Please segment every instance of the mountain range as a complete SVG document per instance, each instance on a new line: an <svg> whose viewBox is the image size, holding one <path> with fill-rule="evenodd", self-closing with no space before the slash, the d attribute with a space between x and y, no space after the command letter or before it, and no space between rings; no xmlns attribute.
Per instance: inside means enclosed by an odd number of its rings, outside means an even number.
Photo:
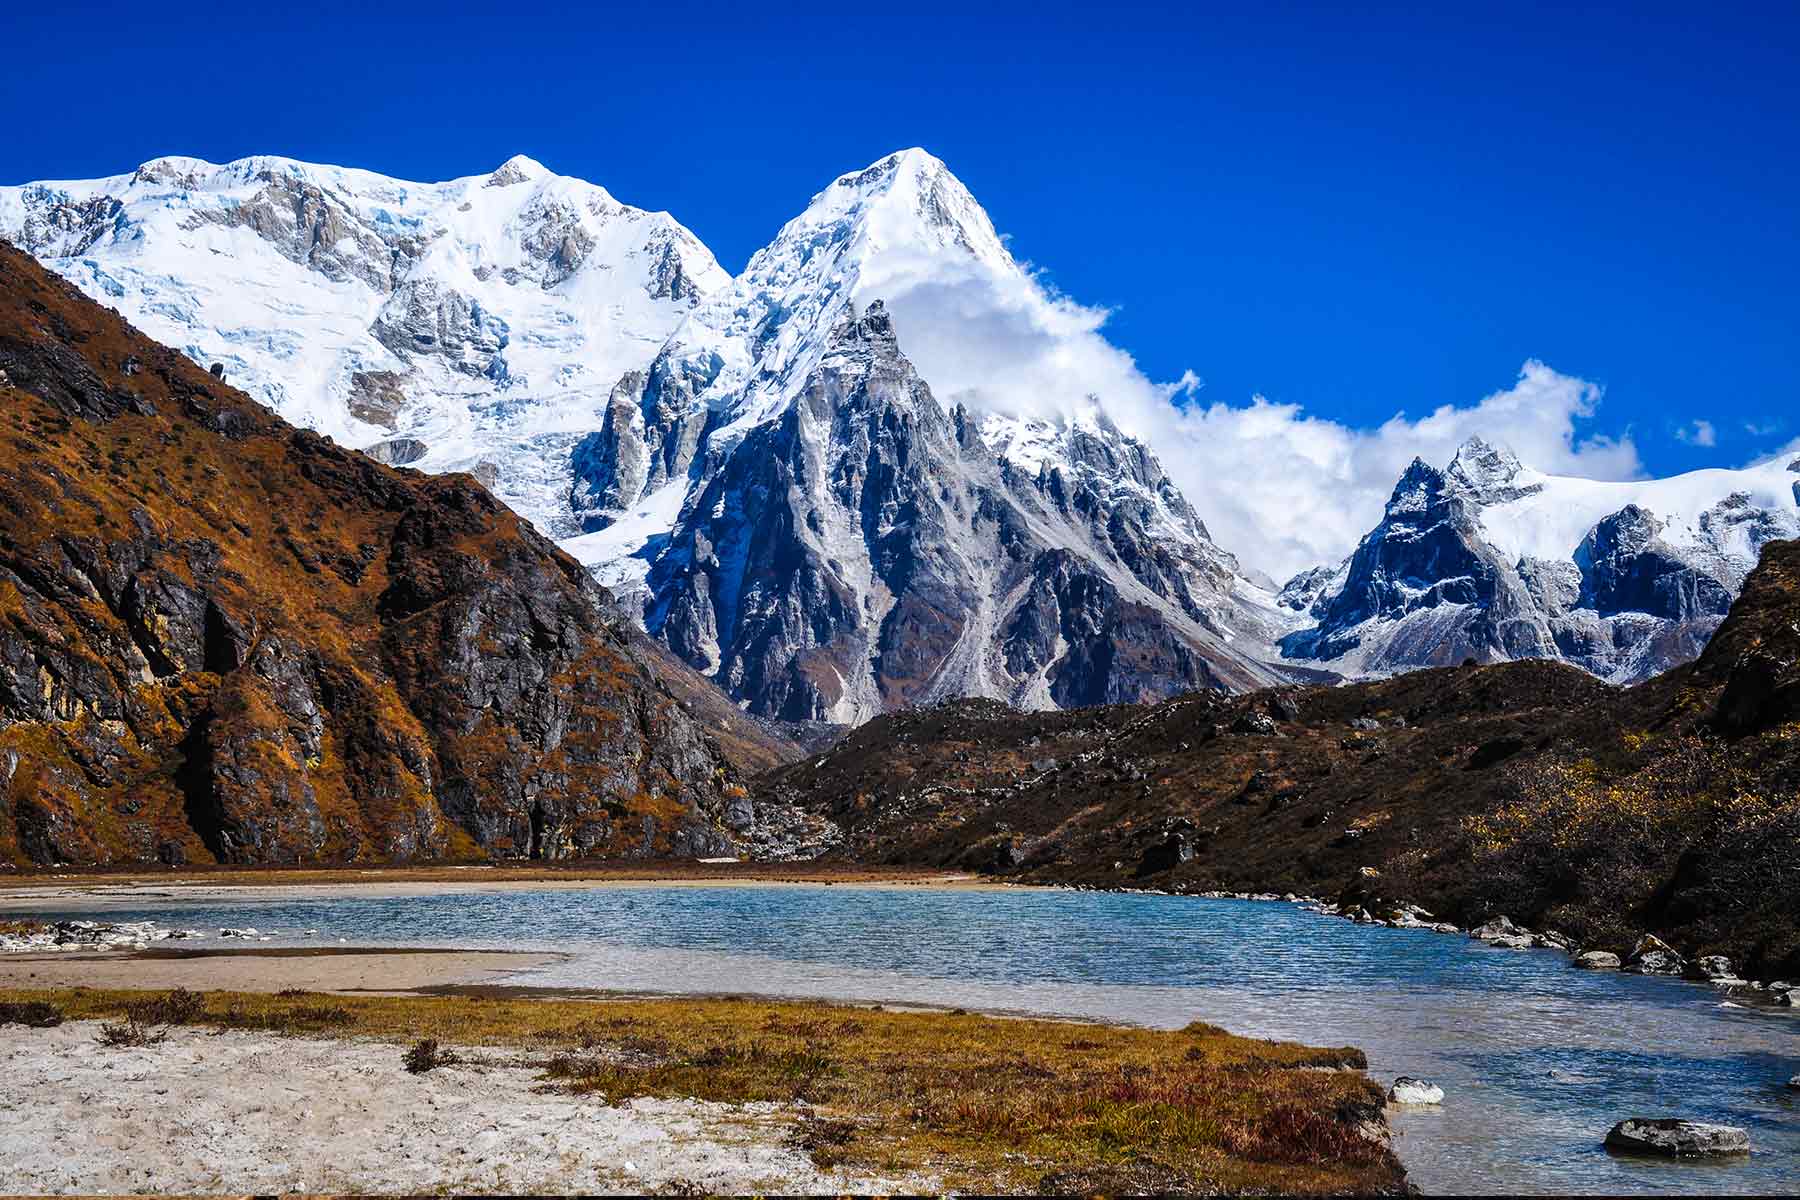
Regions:
<svg viewBox="0 0 1800 1200"><path fill-rule="evenodd" d="M1037 287L968 191L939 159L913 148L833 180L732 279L685 227L520 157L487 174L433 185L261 156L224 165L166 157L114 178L0 188L0 235L293 421L387 462L433 472L469 471L587 567L652 637L752 716L855 725L885 711L971 695L1038 710L1385 673L1446 663L1548 656L1626 683L1695 657L1725 613L1765 542L1800 532L1800 475L1783 463L1620 485L1542 475L1513 458L1499 429L1466 445L1443 470L1417 461L1356 553L1275 587L1214 541L1200 512L1102 394L1061 396L1034 415L930 376L959 334L924 279L965 280L958 320L978 327L981 299Z"/></svg>

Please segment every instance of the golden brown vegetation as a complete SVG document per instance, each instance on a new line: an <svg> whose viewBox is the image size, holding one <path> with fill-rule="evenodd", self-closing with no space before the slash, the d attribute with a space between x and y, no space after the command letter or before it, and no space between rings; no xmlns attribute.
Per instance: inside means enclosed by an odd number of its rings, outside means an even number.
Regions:
<svg viewBox="0 0 1800 1200"><path fill-rule="evenodd" d="M1401 1190L1404 1175L1387 1146L1364 1135L1365 1122L1378 1119L1380 1094L1360 1072L1360 1052L1245 1039L1201 1023L1176 1031L745 999L564 1001L472 994L396 997L221 993L147 1003L140 992L0 992L0 1002L53 1002L70 1019L146 1019L155 1013L187 1023L315 1036L375 1038L408 1047L404 1069L443 1067L453 1047L519 1047L542 1069L543 1086L602 1094L612 1103L639 1096L684 1097L728 1103L771 1101L793 1106L791 1141L823 1165L935 1177L944 1187L972 1191L1030 1190L1150 1181L1164 1191L1384 1192Z"/></svg>

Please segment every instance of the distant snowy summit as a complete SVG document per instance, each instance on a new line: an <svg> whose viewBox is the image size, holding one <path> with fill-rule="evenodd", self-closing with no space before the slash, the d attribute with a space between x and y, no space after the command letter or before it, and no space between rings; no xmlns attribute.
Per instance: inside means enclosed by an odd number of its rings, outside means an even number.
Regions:
<svg viewBox="0 0 1800 1200"><path fill-rule="evenodd" d="M548 533L568 534L569 449L594 426L619 376L646 363L690 308L729 281L700 240L669 216L624 205L599 186L554 174L526 156L513 157L490 174L437 183L413 183L363 171L257 156L222 165L181 157L158 158L120 177L0 188L0 232L150 335L205 364L222 363L228 379L292 420L392 462L434 471L470 470Z"/></svg>
<svg viewBox="0 0 1800 1200"><path fill-rule="evenodd" d="M1474 438L1441 471L1417 459L1401 477L1378 524L1342 564L1297 575L1283 590L1279 602L1312 622L1281 640L1282 654L1359 678L1423 667L1529 658L1561 659L1617 684L1637 682L1696 657L1721 622L1768 541L1800 537L1800 459L1778 459L1740 470L1703 470L1661 480L1610 482L1547 475L1524 466L1508 449Z"/></svg>

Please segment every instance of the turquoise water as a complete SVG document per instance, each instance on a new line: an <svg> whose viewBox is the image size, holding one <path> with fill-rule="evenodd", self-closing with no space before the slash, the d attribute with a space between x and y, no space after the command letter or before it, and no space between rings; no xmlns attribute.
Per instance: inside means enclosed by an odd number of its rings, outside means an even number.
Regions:
<svg viewBox="0 0 1800 1200"><path fill-rule="evenodd" d="M1381 1083L1400 1073L1428 1077L1447 1090L1441 1109L1398 1112L1396 1148L1425 1192L1800 1193L1800 1096L1784 1086L1800 1069L1800 1019L1732 1005L1701 984L1572 970L1561 953L1493 951L1459 937L1357 925L1278 904L1093 892L800 885L726 887L613 887L560 891L457 892L404 898L205 902L108 909L108 916L205 929L253 924L281 941L550 949L570 957L506 981L526 985L702 993L731 992L950 1005L1107 1019L1170 1028L1203 1019L1242 1034L1363 1047ZM1675 1165L1611 1157L1600 1148L1606 1129L1623 1117L1667 1114L1747 1126L1757 1153L1740 1163Z"/></svg>

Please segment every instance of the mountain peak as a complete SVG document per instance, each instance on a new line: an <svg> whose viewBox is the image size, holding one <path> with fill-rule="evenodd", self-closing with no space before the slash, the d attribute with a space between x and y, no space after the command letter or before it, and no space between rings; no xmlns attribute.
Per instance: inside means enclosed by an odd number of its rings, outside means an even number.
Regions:
<svg viewBox="0 0 1800 1200"><path fill-rule="evenodd" d="M1459 447L1451 463L1452 468L1460 468L1466 473L1496 478L1504 477L1502 481L1508 481L1523 469L1520 461L1509 447L1489 443L1478 434L1471 436Z"/></svg>
<svg viewBox="0 0 1800 1200"><path fill-rule="evenodd" d="M1484 505L1502 503L1536 491L1538 485L1520 486L1515 481L1524 469L1516 455L1508 447L1490 444L1477 435L1471 437L1459 448L1445 472L1453 487L1466 498Z"/></svg>
<svg viewBox="0 0 1800 1200"><path fill-rule="evenodd" d="M133 181L143 183L179 183L190 186L204 173L216 170L216 164L196 157L177 155L169 155L148 160L141 164L133 174Z"/></svg>
<svg viewBox="0 0 1800 1200"><path fill-rule="evenodd" d="M486 186L493 187L505 187L545 176L551 173L542 164L524 154L516 154L507 160L489 176Z"/></svg>
<svg viewBox="0 0 1800 1200"><path fill-rule="evenodd" d="M863 262L890 254L902 259L958 248L988 268L1013 274L1018 270L981 205L942 161L919 147L893 152L862 170L842 175L813 197L807 209L784 228L778 241L824 241L845 248L853 261Z"/></svg>

